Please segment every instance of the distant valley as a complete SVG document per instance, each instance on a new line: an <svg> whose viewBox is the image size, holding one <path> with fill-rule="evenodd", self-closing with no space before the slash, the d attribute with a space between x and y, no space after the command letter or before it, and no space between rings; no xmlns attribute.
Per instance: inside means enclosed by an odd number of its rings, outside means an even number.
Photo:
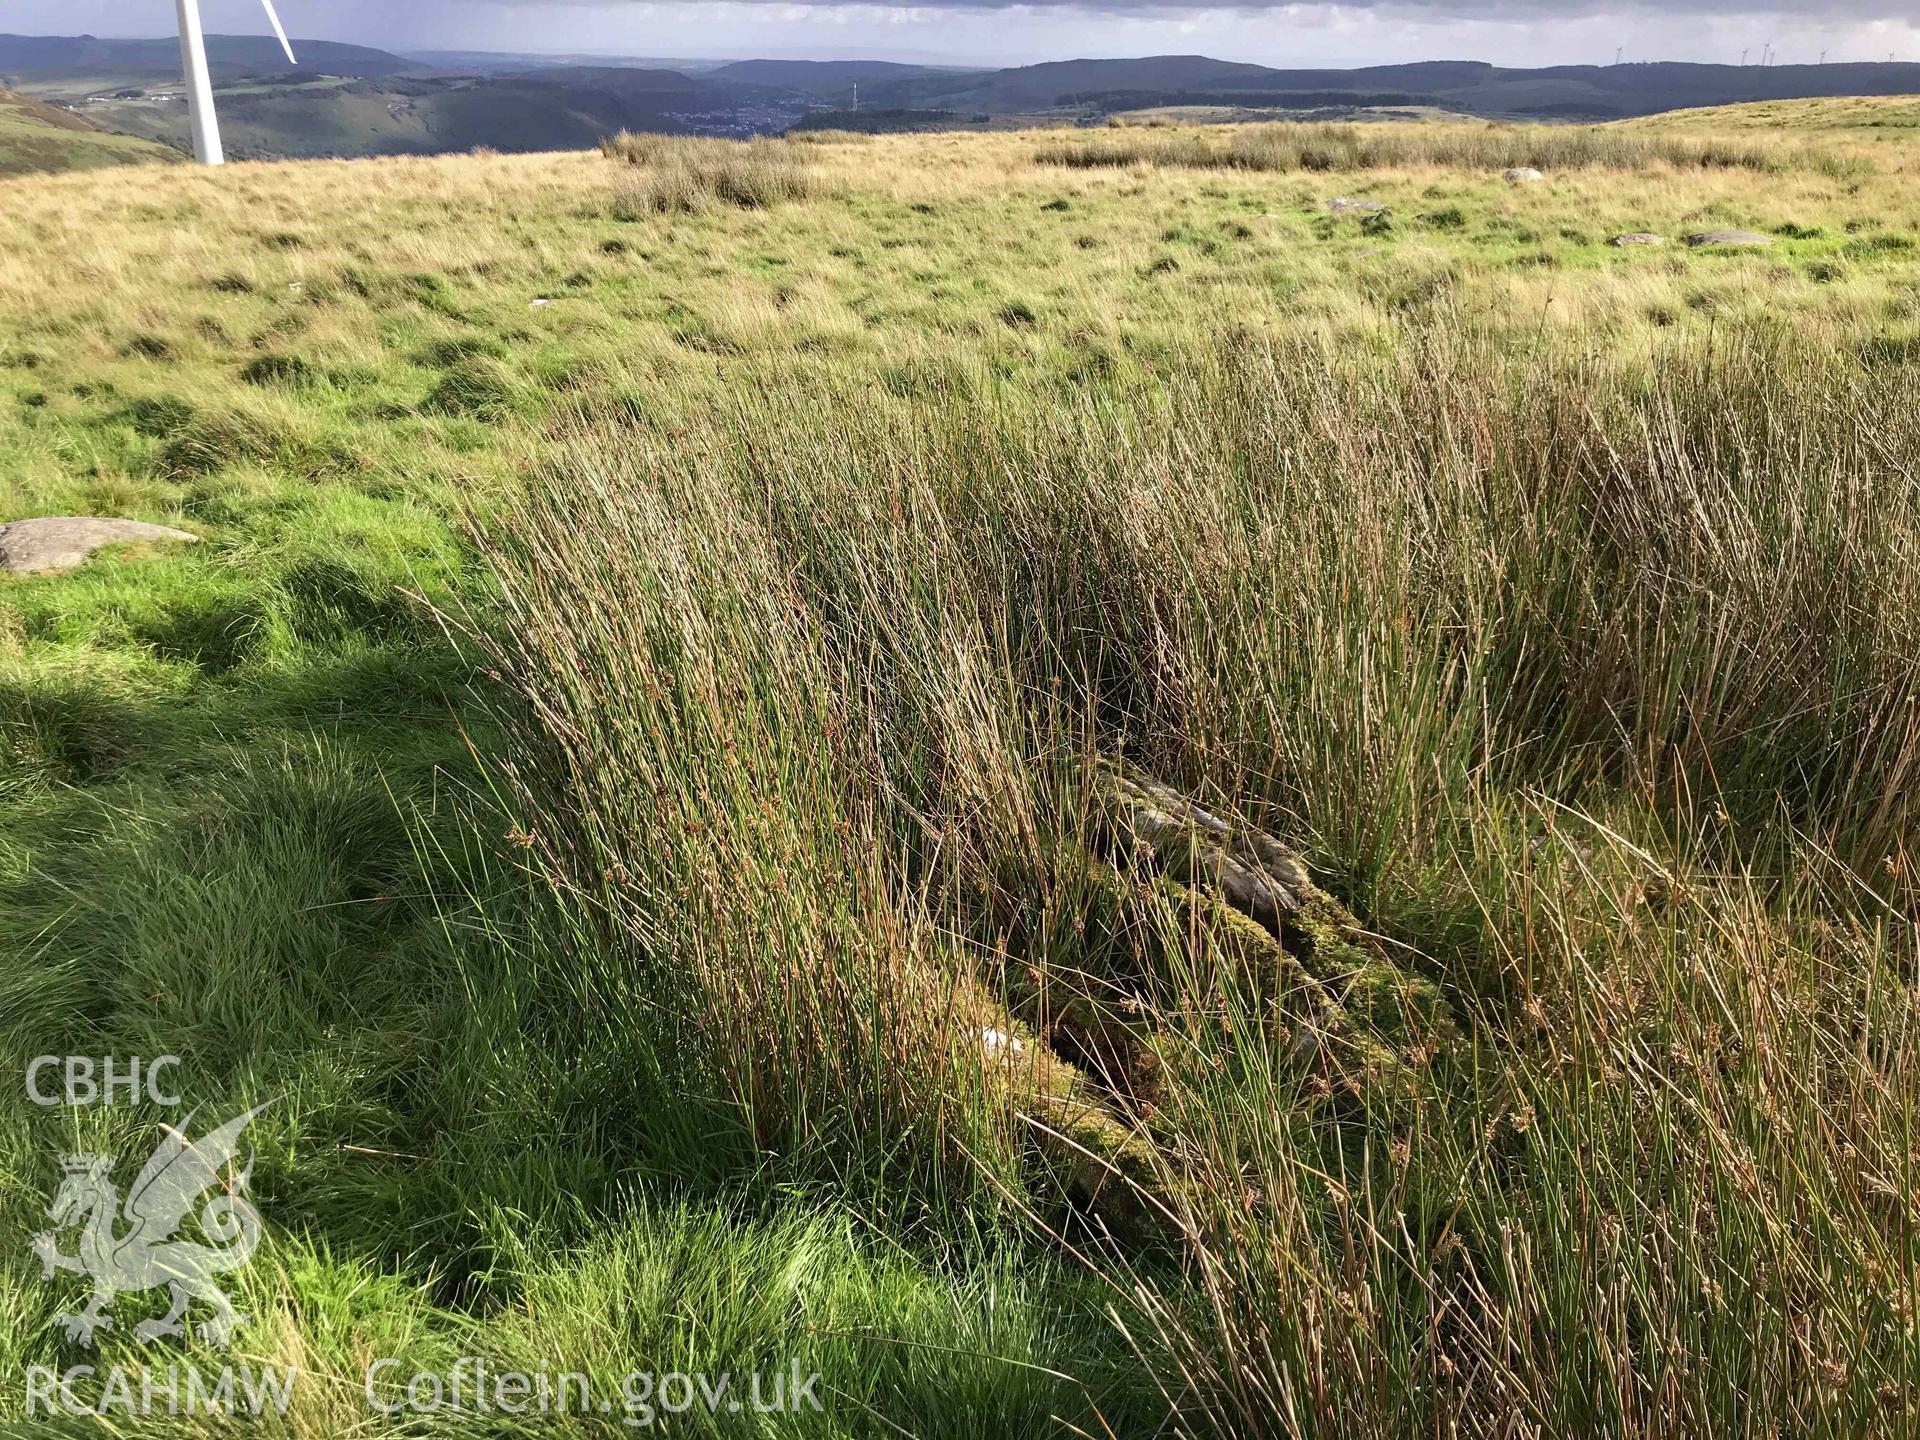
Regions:
<svg viewBox="0 0 1920 1440"><path fill-rule="evenodd" d="M53 172L135 163L174 162L183 158L170 148L125 134L109 133L74 113L31 98L0 90L0 177L19 174Z"/></svg>
<svg viewBox="0 0 1920 1440"><path fill-rule="evenodd" d="M776 134L795 128L903 130L1101 123L1111 116L1167 108L1227 118L1296 115L1331 117L1449 112L1497 119L1599 121L1725 103L1920 93L1920 65L1735 66L1664 63L1513 69L1476 62L1430 62L1346 70L1282 69L1190 56L1064 61L994 71L870 61L754 60L731 62L542 63L556 57L453 52L404 55L353 45L298 40L301 65L292 71L270 37L209 36L209 51L229 153L245 159L457 152L481 147L520 152L583 148L620 129L721 136ZM0 35L0 85L81 118L90 127L184 148L188 129L175 41Z"/></svg>
<svg viewBox="0 0 1920 1440"><path fill-rule="evenodd" d="M516 73L484 77L405 74L360 78L277 77L251 84L221 87L216 97L229 154L239 159L446 153L484 147L511 152L580 149L624 128L713 135L778 133L804 117L804 106L763 104L675 71L605 68ZM67 101L79 112L111 128L183 146L188 136L186 106L177 92L163 91Z"/></svg>

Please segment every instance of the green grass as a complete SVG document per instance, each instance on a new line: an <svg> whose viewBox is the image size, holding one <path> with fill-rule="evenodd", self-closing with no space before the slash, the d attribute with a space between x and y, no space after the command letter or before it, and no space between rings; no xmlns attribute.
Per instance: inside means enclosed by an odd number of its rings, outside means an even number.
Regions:
<svg viewBox="0 0 1920 1440"><path fill-rule="evenodd" d="M201 545L0 584L0 1056L173 1054L211 1114L279 1097L251 1132L268 1244L245 1277L243 1355L308 1372L283 1434L536 1433L536 1425L370 1416L359 1389L368 1358L582 1370L600 1391L628 1370L820 1370L819 1434L1399 1434L1516 1419L1522 1433L1897 1433L1920 1367L1913 1340L1915 579L1915 198L1909 165L1851 136L1706 167L1636 142L1516 191L1495 163L1566 136L1480 127L1408 142L1357 170L1044 163L1070 136L840 138L789 147L627 147L631 154L265 166L13 182L0 255L0 479L18 514L118 513L192 528ZM1380 940L1295 927L1277 979L1264 930L1102 844L1096 778L1116 752L1217 811L1282 835ZM65 1149L147 1152L167 1111L43 1111L0 1091L0 1372L79 1359L51 1323L75 1292L43 1283L28 1251ZM1167 1211L1127 1234L1043 1130L1049 1075L981 1064L983 1024L1074 1062L1133 1137L1129 1172ZM1776 234L1766 253L1612 250L1607 234L1730 224ZM153 1302L123 1297L106 1359L152 1359L128 1335ZM1337 193L1385 200L1384 225L1329 214ZM687 1433L770 1433L728 1415Z"/></svg>

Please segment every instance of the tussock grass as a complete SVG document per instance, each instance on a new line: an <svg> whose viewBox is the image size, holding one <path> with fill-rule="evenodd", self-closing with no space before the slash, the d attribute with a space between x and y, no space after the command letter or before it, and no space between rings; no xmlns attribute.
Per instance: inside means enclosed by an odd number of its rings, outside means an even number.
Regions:
<svg viewBox="0 0 1920 1440"><path fill-rule="evenodd" d="M427 410L491 420L499 418L513 408L520 389L519 384L511 370L500 360L483 352L466 354L449 365L425 401Z"/></svg>
<svg viewBox="0 0 1920 1440"><path fill-rule="evenodd" d="M628 1034L665 1010L676 1057L760 1142L884 1207L917 1189L946 1214L1012 1194L1043 1229L1071 1238L1079 1220L1003 1140L1019 1101L965 1083L973 987L1026 993L1032 1018L1097 1001L1111 981L1094 897L1071 881L1088 757L1119 749L1214 805L1298 835L1386 934L1408 936L1470 1023L1467 1051L1406 1056L1434 1085L1410 1102L1394 1072L1319 1073L1263 1016L1259 995L1211 966L1203 917L1165 912L1167 990L1134 994L1157 1033L1152 1101L1117 1096L1160 1155L1176 1227L1208 1281L1196 1294L1162 1260L1077 1242L1120 1292L1117 1319L1181 1414L1222 1434L1257 1432L1280 1414L1340 1434L1480 1426L1524 1408L1545 1433L1723 1427L1738 1413L1843 1430L1868 1422L1903 1375L1906 1220L1888 1203L1911 1156L1915 1074L1895 1059L1911 1037L1913 768L1920 757L1915 498L1879 461L1914 449L1912 382L1738 335L1656 375L1496 352L1432 329L1380 362L1225 337L1151 388L1101 400L1005 396L985 415L922 398L757 394L668 452L616 420L588 422L476 538L506 586L494 658L522 704L501 752L544 876L594 942L580 982ZM957 1157L995 1177L984 1197L951 1178Z"/></svg>
<svg viewBox="0 0 1920 1440"><path fill-rule="evenodd" d="M249 384L267 386L305 387L318 382L312 365L296 354L276 354L258 357L241 368L240 379Z"/></svg>
<svg viewBox="0 0 1920 1440"><path fill-rule="evenodd" d="M1702 136L1676 136L1610 127L1341 125L1280 122L1231 129L1219 137L1204 127L1151 135L1134 130L1094 141L1046 145L1035 156L1042 163L1082 169L1150 165L1263 172L1350 172L1419 164L1490 172L1529 165L1547 171L1600 169L1637 170L1657 165L1683 169L1743 169L1767 174L1806 168L1833 175L1870 173L1872 164L1863 158L1809 148Z"/></svg>
<svg viewBox="0 0 1920 1440"><path fill-rule="evenodd" d="M803 145L838 146L856 146L873 144L875 135L866 132L831 129L801 129L792 132L784 138L791 143Z"/></svg>
<svg viewBox="0 0 1920 1440"><path fill-rule="evenodd" d="M651 213L692 212L714 203L746 209L763 209L779 203L806 199L812 192L812 179L801 155L787 142L761 138L741 142L622 133L603 141L602 153L635 168L617 183L614 207L616 219Z"/></svg>

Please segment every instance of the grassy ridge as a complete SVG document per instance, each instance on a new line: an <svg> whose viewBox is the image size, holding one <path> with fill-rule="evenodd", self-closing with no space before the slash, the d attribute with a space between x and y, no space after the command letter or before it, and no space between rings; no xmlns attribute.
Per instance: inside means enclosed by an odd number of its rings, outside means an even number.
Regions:
<svg viewBox="0 0 1920 1440"><path fill-rule="evenodd" d="M1908 96L1886 96L1764 101L1744 104L1672 111L1620 123L1622 128L1640 130L1687 129L1718 132L1801 130L1849 133L1853 138L1878 139L1883 131L1899 132L1920 125L1920 102Z"/></svg>
<svg viewBox="0 0 1920 1440"><path fill-rule="evenodd" d="M1439 142L1338 182L1392 203L1389 227L1332 217L1314 174L1033 164L1059 137L826 138L779 153L773 189L735 193L705 152L259 167L8 186L4 222L39 242L0 248L0 475L32 512L102 511L187 524L209 542L155 561L6 584L0 643L0 935L17 958L0 992L8 1053L181 1053L196 1101L284 1100L255 1130L273 1260L249 1272L250 1352L310 1370L291 1434L359 1423L364 1358L559 1357L610 1383L626 1368L821 1368L830 1434L1152 1431L1176 1407L1191 1431L1385 1433L1516 1412L1538 1434L1763 1425L1846 1434L1885 1425L1913 1381L1910 1165L1914 631L1912 180L1875 145L1874 195L1842 166L1690 167L1653 153L1516 192ZM1393 1065L1301 1049L1295 1004L1238 971L1229 917L1088 881L1089 760L1117 749L1216 808L1283 833L1455 1015L1457 1040L1428 1047L1345 994ZM978 993L1057 1045L1078 1013L1114 1024L1113 1102L1146 1138L1173 1226L1165 1246L1103 1246L978 1054ZM42 1111L4 1101L4 1230L38 1229L57 1149L149 1146L156 1113ZM8 1365L67 1357L24 1242L5 1247ZM1774 232L1767 254L1621 253L1606 233L1717 223Z"/></svg>
<svg viewBox="0 0 1920 1440"><path fill-rule="evenodd" d="M182 158L176 150L145 140L101 130L71 113L21 95L0 90L0 177L138 163L174 163Z"/></svg>

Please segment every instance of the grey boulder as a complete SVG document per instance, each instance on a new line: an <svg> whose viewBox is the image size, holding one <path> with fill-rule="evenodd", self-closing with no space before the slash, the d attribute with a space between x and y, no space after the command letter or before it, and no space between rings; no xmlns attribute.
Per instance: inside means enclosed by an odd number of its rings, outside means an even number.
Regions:
<svg viewBox="0 0 1920 1440"><path fill-rule="evenodd" d="M15 574L51 573L80 566L95 550L107 545L128 542L197 542L200 537L184 531L150 523L102 517L47 517L20 520L0 525L0 568Z"/></svg>
<svg viewBox="0 0 1920 1440"><path fill-rule="evenodd" d="M1662 246L1667 243L1665 237L1651 232L1629 232L1613 236L1608 242L1611 246L1618 247L1645 246Z"/></svg>

